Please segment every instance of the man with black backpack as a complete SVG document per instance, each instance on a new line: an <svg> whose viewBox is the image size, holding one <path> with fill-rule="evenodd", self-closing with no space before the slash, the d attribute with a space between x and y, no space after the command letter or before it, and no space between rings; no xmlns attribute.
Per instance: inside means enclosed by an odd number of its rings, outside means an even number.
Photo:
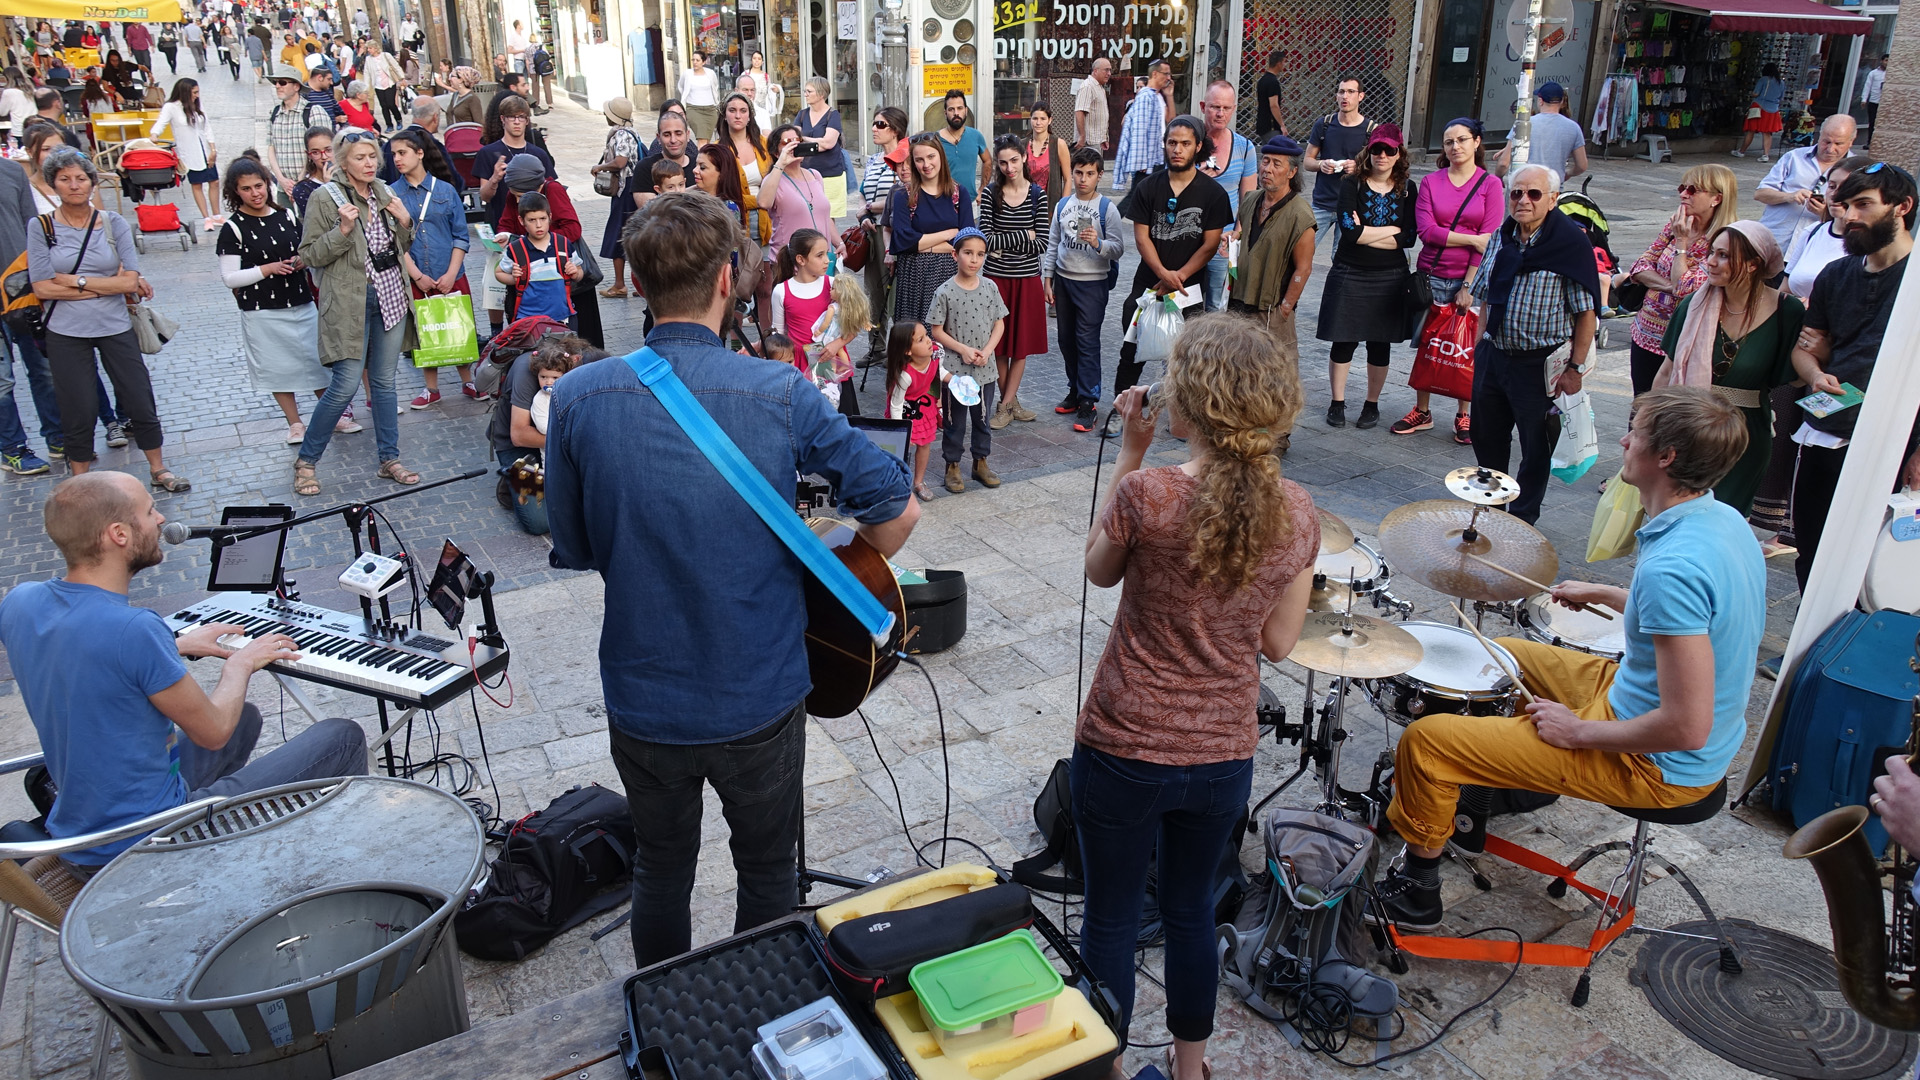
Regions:
<svg viewBox="0 0 1920 1080"><path fill-rule="evenodd" d="M540 38L536 35L532 41L528 55L528 63L533 82L530 99L537 112L543 114L550 111L553 102L552 83L556 68L552 54ZM544 106L541 102L544 94Z"/></svg>
<svg viewBox="0 0 1920 1080"><path fill-rule="evenodd" d="M1366 95L1357 75L1341 75L1336 82L1336 111L1316 119L1308 138L1303 166L1305 170L1316 174L1312 202L1317 237L1331 235L1330 230L1338 209L1340 186L1353 171L1378 123L1360 113L1360 106Z"/></svg>

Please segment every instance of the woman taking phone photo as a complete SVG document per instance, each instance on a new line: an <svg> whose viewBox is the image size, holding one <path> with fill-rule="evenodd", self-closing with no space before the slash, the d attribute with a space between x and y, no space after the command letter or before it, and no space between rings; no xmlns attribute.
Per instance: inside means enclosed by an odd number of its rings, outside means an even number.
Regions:
<svg viewBox="0 0 1920 1080"><path fill-rule="evenodd" d="M233 291L240 313L240 331L254 391L270 393L287 421L286 443L296 446L305 439L305 425L301 419L299 396L324 391L329 376L319 362L317 310L298 250L301 224L292 210L273 204L271 178L261 164L243 158L232 164L221 190L231 215L220 231L215 246L224 284Z"/></svg>
<svg viewBox="0 0 1920 1080"><path fill-rule="evenodd" d="M1190 320L1176 341L1154 403L1166 402L1170 432L1186 440L1190 458L1184 465L1142 469L1157 424L1141 411L1148 391L1137 386L1121 394L1115 406L1125 422L1115 473L1085 552L1085 576L1099 588L1124 585L1113 624L1076 726L1070 784L1087 888L1081 950L1090 969L1117 995L1123 1041L1133 1013L1136 947L1151 855L1158 850L1157 895L1165 936L1165 1024L1173 1039L1166 1071L1171 1080L1204 1080L1206 1042L1212 1033L1217 981L1212 884L1251 790L1261 654L1275 661L1290 654L1303 627L1319 543L1318 517L1305 489L1281 477L1277 435L1290 429L1302 403L1301 385L1292 366L1270 362L1280 344L1262 324L1240 315L1204 314Z"/></svg>

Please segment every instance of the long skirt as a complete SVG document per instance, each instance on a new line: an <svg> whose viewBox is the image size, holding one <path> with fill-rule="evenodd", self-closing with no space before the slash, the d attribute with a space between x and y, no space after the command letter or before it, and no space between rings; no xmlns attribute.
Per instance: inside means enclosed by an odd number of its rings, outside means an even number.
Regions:
<svg viewBox="0 0 1920 1080"><path fill-rule="evenodd" d="M626 223L635 209L632 199L622 191L611 198L609 213L598 254L605 259L625 259L624 251L621 246L621 236ZM616 281L608 284L624 284Z"/></svg>
<svg viewBox="0 0 1920 1080"><path fill-rule="evenodd" d="M1049 312L1045 302L1045 291L1038 275L1015 278L989 277L997 288L1008 310L1005 332L995 350L996 357L1012 361L1048 352L1047 327Z"/></svg>
<svg viewBox="0 0 1920 1080"><path fill-rule="evenodd" d="M957 265L951 253L925 252L907 252L896 257L894 296L894 318L896 323L909 321L924 322L934 293L941 284L955 276Z"/></svg>
<svg viewBox="0 0 1920 1080"><path fill-rule="evenodd" d="M1768 464L1753 498L1747 519L1754 527L1775 531L1783 543L1792 544L1794 539L1790 506L1794 473L1799 447L1790 438L1800 423L1800 412L1794 402L1803 392L1792 386L1783 386L1772 392L1771 403L1774 420Z"/></svg>
<svg viewBox="0 0 1920 1080"><path fill-rule="evenodd" d="M290 308L241 312L240 325L242 340L247 356L252 388L257 392L307 392L326 389L330 376L320 362L317 351L319 338L317 305L309 303Z"/></svg>

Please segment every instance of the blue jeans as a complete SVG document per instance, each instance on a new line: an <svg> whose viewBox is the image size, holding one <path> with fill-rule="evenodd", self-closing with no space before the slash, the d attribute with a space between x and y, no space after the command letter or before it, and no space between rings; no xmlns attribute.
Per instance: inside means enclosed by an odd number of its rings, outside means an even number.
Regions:
<svg viewBox="0 0 1920 1080"><path fill-rule="evenodd" d="M1205 311L1210 312L1225 310L1229 285L1229 270L1227 258L1224 252L1231 235L1227 234L1221 241L1221 253L1215 255L1206 266L1207 280L1205 291Z"/></svg>
<svg viewBox="0 0 1920 1080"><path fill-rule="evenodd" d="M1165 937L1166 1025L1174 1038L1196 1042L1211 1036L1217 985L1212 885L1226 847L1251 794L1252 759L1189 766L1172 766L1121 758L1076 743L1070 765L1070 788L1086 883L1086 898L1081 950L1088 967L1112 990L1120 1004L1122 1037L1133 1011L1135 945L1143 911L1149 859L1157 852L1157 895Z"/></svg>
<svg viewBox="0 0 1920 1080"><path fill-rule="evenodd" d="M512 510L519 525L526 533L534 535L544 535L550 532L546 501L544 495L529 497L525 503L520 502L516 496L512 497ZM532 451L519 447L497 451L496 456L502 474L517 460Z"/></svg>
<svg viewBox="0 0 1920 1080"><path fill-rule="evenodd" d="M1328 239L1337 213L1335 210L1324 210L1316 206L1313 211L1316 227L1315 238L1316 250L1318 245Z"/></svg>
<svg viewBox="0 0 1920 1080"><path fill-rule="evenodd" d="M370 282L366 289L365 340L362 357L340 359L330 366L330 383L308 420L307 434L300 447L297 461L307 464L316 463L325 452L340 415L350 406L357 395L363 369L367 372L371 389L372 419L380 464L399 459L397 413L396 368L406 326L405 317L390 330L383 329L378 296Z"/></svg>
<svg viewBox="0 0 1920 1080"><path fill-rule="evenodd" d="M1097 404L1101 395L1101 338L1110 292L1105 279L1082 281L1056 275L1053 279L1058 346L1063 358L1070 392L1079 399Z"/></svg>
<svg viewBox="0 0 1920 1080"><path fill-rule="evenodd" d="M30 335L5 326L4 339L15 346L26 369L28 382L43 439L49 447L60 447L64 445L59 414L50 365ZM27 440L15 401L12 356L9 352L0 367L0 426L8 429L0 432L0 448L15 449L25 445Z"/></svg>

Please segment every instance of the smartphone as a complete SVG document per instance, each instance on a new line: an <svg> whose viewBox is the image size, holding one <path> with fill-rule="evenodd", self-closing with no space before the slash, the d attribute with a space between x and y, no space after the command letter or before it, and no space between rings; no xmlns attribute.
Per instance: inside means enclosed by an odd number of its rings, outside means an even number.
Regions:
<svg viewBox="0 0 1920 1080"><path fill-rule="evenodd" d="M817 142L802 141L795 145L794 151L796 155L814 155L821 152L821 145Z"/></svg>

